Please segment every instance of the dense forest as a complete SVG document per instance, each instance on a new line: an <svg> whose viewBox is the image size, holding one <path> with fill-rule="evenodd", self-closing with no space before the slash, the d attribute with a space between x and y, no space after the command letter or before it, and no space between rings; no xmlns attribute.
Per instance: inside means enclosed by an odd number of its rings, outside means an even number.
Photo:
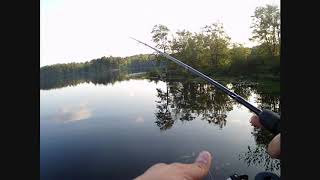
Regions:
<svg viewBox="0 0 320 180"><path fill-rule="evenodd" d="M63 82L67 82L69 83L74 81L77 84L75 81L80 82L91 80L104 79L107 77L113 78L117 74L126 74L140 72L147 72L153 69L157 68L157 69L165 67L164 62L160 62L156 60L154 55L140 54L142 55L137 55L123 58L121 57L103 57L86 62L82 63L74 63L58 64L46 66L40 68L40 85L42 88L47 87L47 84L61 84L63 87Z"/></svg>
<svg viewBox="0 0 320 180"><path fill-rule="evenodd" d="M252 37L249 39L259 44L251 48L245 47L241 44L232 42L230 37L226 33L222 23L217 22L203 27L200 32L191 32L187 30L180 30L172 34L167 26L159 24L154 26L152 32L152 39L158 48L185 62L189 65L210 75L239 75L255 77L274 78L279 78L280 72L280 12L278 6L267 5L264 7L257 7L252 18ZM183 68L178 68L175 64L170 63L168 68L169 72L182 74ZM158 59L164 59L160 57Z"/></svg>
<svg viewBox="0 0 320 180"><path fill-rule="evenodd" d="M250 48L238 43L232 42L230 37L226 33L222 23L217 22L203 27L200 32L191 32L187 30L180 30L174 33L170 32L169 28L164 25L159 24L154 26L151 32L153 41L158 48L208 75L216 75L241 76L267 79L279 79L280 73L280 14L278 6L269 5L262 7L257 7L254 12L252 18L252 26L251 24L252 34L251 41L257 42L258 45ZM153 76L161 74L164 67L167 74L171 76L190 76L186 71L173 63L169 63L166 59L157 55L149 54L142 54L128 57L104 57L81 63L76 63L58 64L46 66L40 68L40 82L49 81L51 77L64 79L73 76L85 76L98 74L103 75L107 75L115 71L127 71L134 72L149 71L149 75Z"/></svg>

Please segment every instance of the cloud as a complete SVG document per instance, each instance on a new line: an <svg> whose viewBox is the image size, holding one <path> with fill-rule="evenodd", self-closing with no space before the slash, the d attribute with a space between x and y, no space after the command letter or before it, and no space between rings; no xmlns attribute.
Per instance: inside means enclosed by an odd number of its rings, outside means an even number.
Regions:
<svg viewBox="0 0 320 180"><path fill-rule="evenodd" d="M144 122L144 118L140 116L136 118L135 122L138 123L143 123Z"/></svg>
<svg viewBox="0 0 320 180"><path fill-rule="evenodd" d="M92 113L90 109L84 104L79 104L81 105L69 106L60 108L57 113L56 113L49 118L50 119L54 121L57 121L66 123L78 121L87 119L91 117L92 115Z"/></svg>
<svg viewBox="0 0 320 180"><path fill-rule="evenodd" d="M131 97L135 96L135 94L132 90L131 92L130 90L129 95Z"/></svg>

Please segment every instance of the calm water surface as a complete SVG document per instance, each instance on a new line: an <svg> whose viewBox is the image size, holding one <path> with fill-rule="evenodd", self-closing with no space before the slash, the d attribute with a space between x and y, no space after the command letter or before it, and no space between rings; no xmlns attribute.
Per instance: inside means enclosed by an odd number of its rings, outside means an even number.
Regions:
<svg viewBox="0 0 320 180"><path fill-rule="evenodd" d="M265 146L272 137L266 132L256 130L248 124L252 113L213 87L204 83L171 81L173 82L155 81L144 79L129 79L108 83L93 83L89 81L59 88L43 88L40 92L41 99L40 122L40 147L41 179L46 180L67 180L74 179L79 180L86 179L90 180L123 179L131 179L143 173L147 168L156 163L161 162L167 163L178 162L190 163L201 150L208 150L214 155L214 161L211 169L214 179L225 179L233 173L248 174L250 179L254 178L255 174L266 170L280 174L280 162L269 158L265 151ZM270 108L275 111L279 111L279 93L264 92L260 89L271 89L254 85L247 85L239 83L226 83L226 85L256 105ZM206 179L211 179L209 175Z"/></svg>

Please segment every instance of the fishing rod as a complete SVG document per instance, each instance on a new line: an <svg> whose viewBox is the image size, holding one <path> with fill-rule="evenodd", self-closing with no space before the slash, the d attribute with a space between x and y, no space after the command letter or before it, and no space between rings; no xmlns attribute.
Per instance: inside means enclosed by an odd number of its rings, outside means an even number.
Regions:
<svg viewBox="0 0 320 180"><path fill-rule="evenodd" d="M225 87L221 84L204 74L190 66L173 57L168 54L157 49L143 42L132 37L129 37L132 39L154 50L160 54L161 55L171 60L177 64L183 67L190 72L198 76L217 88L219 89L228 95L239 103L243 105L257 115L258 115L260 120L261 120L261 124L272 132L277 134L280 130L280 123L279 125L280 116L277 114L269 110L262 110L256 107L243 98L237 94L231 91L227 88Z"/></svg>

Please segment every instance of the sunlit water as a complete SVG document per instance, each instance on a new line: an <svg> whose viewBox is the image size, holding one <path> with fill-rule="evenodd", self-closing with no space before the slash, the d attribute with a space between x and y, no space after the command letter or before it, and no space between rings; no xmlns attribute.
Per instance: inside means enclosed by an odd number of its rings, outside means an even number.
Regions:
<svg viewBox="0 0 320 180"><path fill-rule="evenodd" d="M209 150L214 156L213 164L210 170L215 179L225 179L234 173L247 174L251 180L258 173L266 170L267 166L263 161L252 164L249 159L261 158L259 154L251 155L255 157L242 158L249 149L253 150L257 147L255 137L251 134L254 130L248 121L252 115L247 109L234 102L230 111L226 111L226 117L223 123L210 123L204 119L202 113L190 112L195 119L187 120L179 119L185 107L171 107L169 101L169 106L173 119L168 128L164 128L157 118L157 114L161 111L161 104L166 103L160 99L158 89L162 92L166 92L168 83L161 81L156 82L143 79L139 80L132 80L118 81L113 84L103 85L95 85L91 83L84 83L73 86L48 90L40 90L41 101L40 120L41 129L40 146L41 180L68 180L72 179L79 180L86 179L90 180L131 179L141 174L152 165L159 162L167 163L178 162L191 163L201 150ZM257 95L251 91L248 100L257 106ZM272 171L279 174L280 168L273 168ZM175 109L179 109L181 113L173 113ZM211 179L209 175L206 179Z"/></svg>

